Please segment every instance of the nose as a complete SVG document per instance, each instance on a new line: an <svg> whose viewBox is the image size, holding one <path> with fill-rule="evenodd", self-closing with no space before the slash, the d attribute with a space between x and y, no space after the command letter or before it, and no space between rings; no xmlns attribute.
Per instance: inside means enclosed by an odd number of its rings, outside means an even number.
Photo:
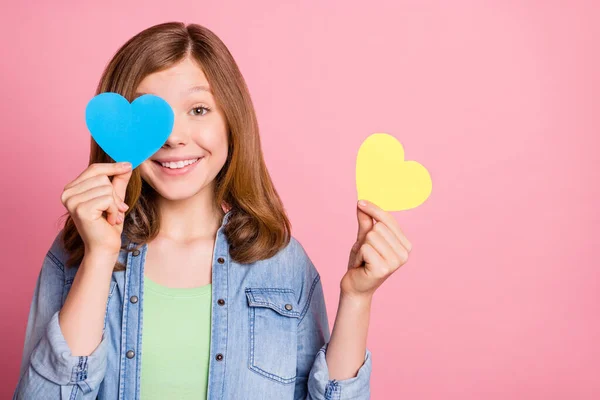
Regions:
<svg viewBox="0 0 600 400"><path fill-rule="evenodd" d="M171 133L166 141L161 148L174 148L180 146L185 146L189 141L190 136L188 131L186 127L175 118L173 129Z"/></svg>

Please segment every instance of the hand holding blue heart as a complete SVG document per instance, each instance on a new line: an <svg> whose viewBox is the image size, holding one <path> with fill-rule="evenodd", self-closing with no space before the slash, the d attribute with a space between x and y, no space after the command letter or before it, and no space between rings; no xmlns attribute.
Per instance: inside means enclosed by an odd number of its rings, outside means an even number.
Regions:
<svg viewBox="0 0 600 400"><path fill-rule="evenodd" d="M174 112L168 103L160 97L149 94L141 96L130 103L121 94L106 92L98 95L91 99L86 108L86 124L93 138L102 149L116 162L129 161L134 169L159 150L168 138L172 131L174 122Z"/></svg>

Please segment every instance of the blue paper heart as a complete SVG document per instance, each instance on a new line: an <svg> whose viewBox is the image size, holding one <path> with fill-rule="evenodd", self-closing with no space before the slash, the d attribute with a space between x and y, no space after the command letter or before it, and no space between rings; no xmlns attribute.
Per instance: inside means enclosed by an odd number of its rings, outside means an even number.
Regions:
<svg viewBox="0 0 600 400"><path fill-rule="evenodd" d="M86 108L86 124L93 138L104 151L116 162L129 161L134 169L159 150L166 141L172 131L174 120L173 110L167 102L158 96L148 94L141 96L130 103L118 93L106 92L98 95L91 99Z"/></svg>

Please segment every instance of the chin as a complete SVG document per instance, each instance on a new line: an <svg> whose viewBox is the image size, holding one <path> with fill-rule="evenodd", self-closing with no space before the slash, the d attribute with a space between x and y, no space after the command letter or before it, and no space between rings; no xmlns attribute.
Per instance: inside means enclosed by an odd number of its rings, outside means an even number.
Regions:
<svg viewBox="0 0 600 400"><path fill-rule="evenodd" d="M191 189L189 188L179 190L175 189L171 190L158 190L155 188L156 192L162 197L168 200L174 201L185 200L195 196L200 192L200 188Z"/></svg>
<svg viewBox="0 0 600 400"><path fill-rule="evenodd" d="M162 182L155 182L152 180L142 178L155 192L163 198L173 201L184 200L195 196L202 190L201 186L196 187L192 187L188 184L183 183L180 185L175 184L173 185L166 184Z"/></svg>

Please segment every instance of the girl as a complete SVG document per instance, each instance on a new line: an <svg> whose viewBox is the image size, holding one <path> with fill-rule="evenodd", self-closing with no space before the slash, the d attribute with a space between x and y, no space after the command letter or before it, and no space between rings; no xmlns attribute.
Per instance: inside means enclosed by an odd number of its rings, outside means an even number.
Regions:
<svg viewBox="0 0 600 400"><path fill-rule="evenodd" d="M115 163L92 139L89 167L65 187L61 199L68 212L66 221L46 255L35 287L29 315L19 381L14 394L15 399L334 399L369 399L370 391L371 356L366 344L371 301L376 288L406 261L411 246L391 215L370 203L357 206L358 233L340 289L338 310L331 337L319 274L299 242L290 233L290 223L264 164L255 114L247 86L231 54L219 38L203 26L167 23L148 28L125 43L106 67L95 93L118 92L130 101L149 92L165 99L174 110L175 122L168 140L154 155L133 171L124 163Z"/></svg>

